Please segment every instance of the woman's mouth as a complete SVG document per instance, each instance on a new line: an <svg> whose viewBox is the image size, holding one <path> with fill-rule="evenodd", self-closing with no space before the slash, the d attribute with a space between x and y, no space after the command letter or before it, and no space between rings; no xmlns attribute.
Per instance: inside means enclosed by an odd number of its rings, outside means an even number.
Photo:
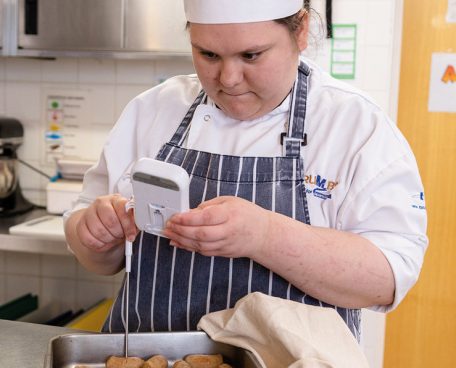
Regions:
<svg viewBox="0 0 456 368"><path fill-rule="evenodd" d="M238 97L248 94L248 92L233 92L221 91L225 94L232 97Z"/></svg>

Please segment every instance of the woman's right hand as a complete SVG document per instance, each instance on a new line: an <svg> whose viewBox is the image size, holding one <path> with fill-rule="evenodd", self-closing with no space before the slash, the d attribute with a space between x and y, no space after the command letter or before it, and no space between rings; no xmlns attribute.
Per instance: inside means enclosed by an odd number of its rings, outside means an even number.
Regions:
<svg viewBox="0 0 456 368"><path fill-rule="evenodd" d="M98 197L88 208L84 209L76 224L76 234L81 244L92 251L99 252L105 252L118 245L124 243L126 239L133 241L138 233L134 220L134 216L133 211L126 211L125 207L128 200L118 194L114 194Z"/></svg>

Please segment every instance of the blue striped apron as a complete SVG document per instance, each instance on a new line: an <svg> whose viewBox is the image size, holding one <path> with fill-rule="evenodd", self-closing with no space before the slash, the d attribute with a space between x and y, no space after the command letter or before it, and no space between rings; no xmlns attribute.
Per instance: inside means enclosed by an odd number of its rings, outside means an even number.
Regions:
<svg viewBox="0 0 456 368"><path fill-rule="evenodd" d="M129 330L135 332L195 330L199 319L207 313L233 307L238 300L249 293L257 291L270 295L312 305L335 308L357 339L359 339L360 311L336 307L318 300L298 289L280 276L250 259L242 258L209 257L170 246L168 239L141 232L135 241L130 278L129 303ZM206 98L204 91L199 94L170 141L161 148L156 158L182 167L190 174L190 207L195 209L201 202L220 196L236 196L250 201L264 208L310 224L304 181L304 165L300 150L306 138L304 131L308 81L311 70L301 62L296 82L293 86L287 132L281 137L285 155L278 157L241 157L203 152L181 147L189 131L194 111ZM125 281L103 327L103 332L123 332L125 328Z"/></svg>

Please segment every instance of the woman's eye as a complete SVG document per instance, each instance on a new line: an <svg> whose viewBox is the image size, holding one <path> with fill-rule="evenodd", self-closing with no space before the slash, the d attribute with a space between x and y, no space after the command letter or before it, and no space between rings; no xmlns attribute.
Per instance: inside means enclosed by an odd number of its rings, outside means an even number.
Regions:
<svg viewBox="0 0 456 368"><path fill-rule="evenodd" d="M243 54L243 58L249 61L253 61L257 59L260 55L262 53L258 52L256 53L245 53Z"/></svg>
<svg viewBox="0 0 456 368"><path fill-rule="evenodd" d="M216 59L217 57L218 56L214 53L206 51L201 51L201 56L202 54L205 58L210 59Z"/></svg>

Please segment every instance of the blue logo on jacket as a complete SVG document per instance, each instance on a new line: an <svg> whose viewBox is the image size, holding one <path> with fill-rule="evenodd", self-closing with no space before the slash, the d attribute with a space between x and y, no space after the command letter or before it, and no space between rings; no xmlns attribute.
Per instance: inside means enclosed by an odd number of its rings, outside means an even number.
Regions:
<svg viewBox="0 0 456 368"><path fill-rule="evenodd" d="M412 203L412 208L421 209L423 210L427 208L426 207L424 201L424 192L420 192L420 193L413 195L412 196L414 203Z"/></svg>
<svg viewBox="0 0 456 368"><path fill-rule="evenodd" d="M331 190L337 186L338 182L325 179L320 175L312 176L314 175L305 175L305 183L308 185L315 185L314 189L306 189L306 193L312 194L316 197L323 200L331 199L332 197Z"/></svg>
<svg viewBox="0 0 456 368"><path fill-rule="evenodd" d="M318 187L313 190L313 194L314 196L324 200L329 199L331 199L331 195L329 191L328 191L324 188L323 188Z"/></svg>

